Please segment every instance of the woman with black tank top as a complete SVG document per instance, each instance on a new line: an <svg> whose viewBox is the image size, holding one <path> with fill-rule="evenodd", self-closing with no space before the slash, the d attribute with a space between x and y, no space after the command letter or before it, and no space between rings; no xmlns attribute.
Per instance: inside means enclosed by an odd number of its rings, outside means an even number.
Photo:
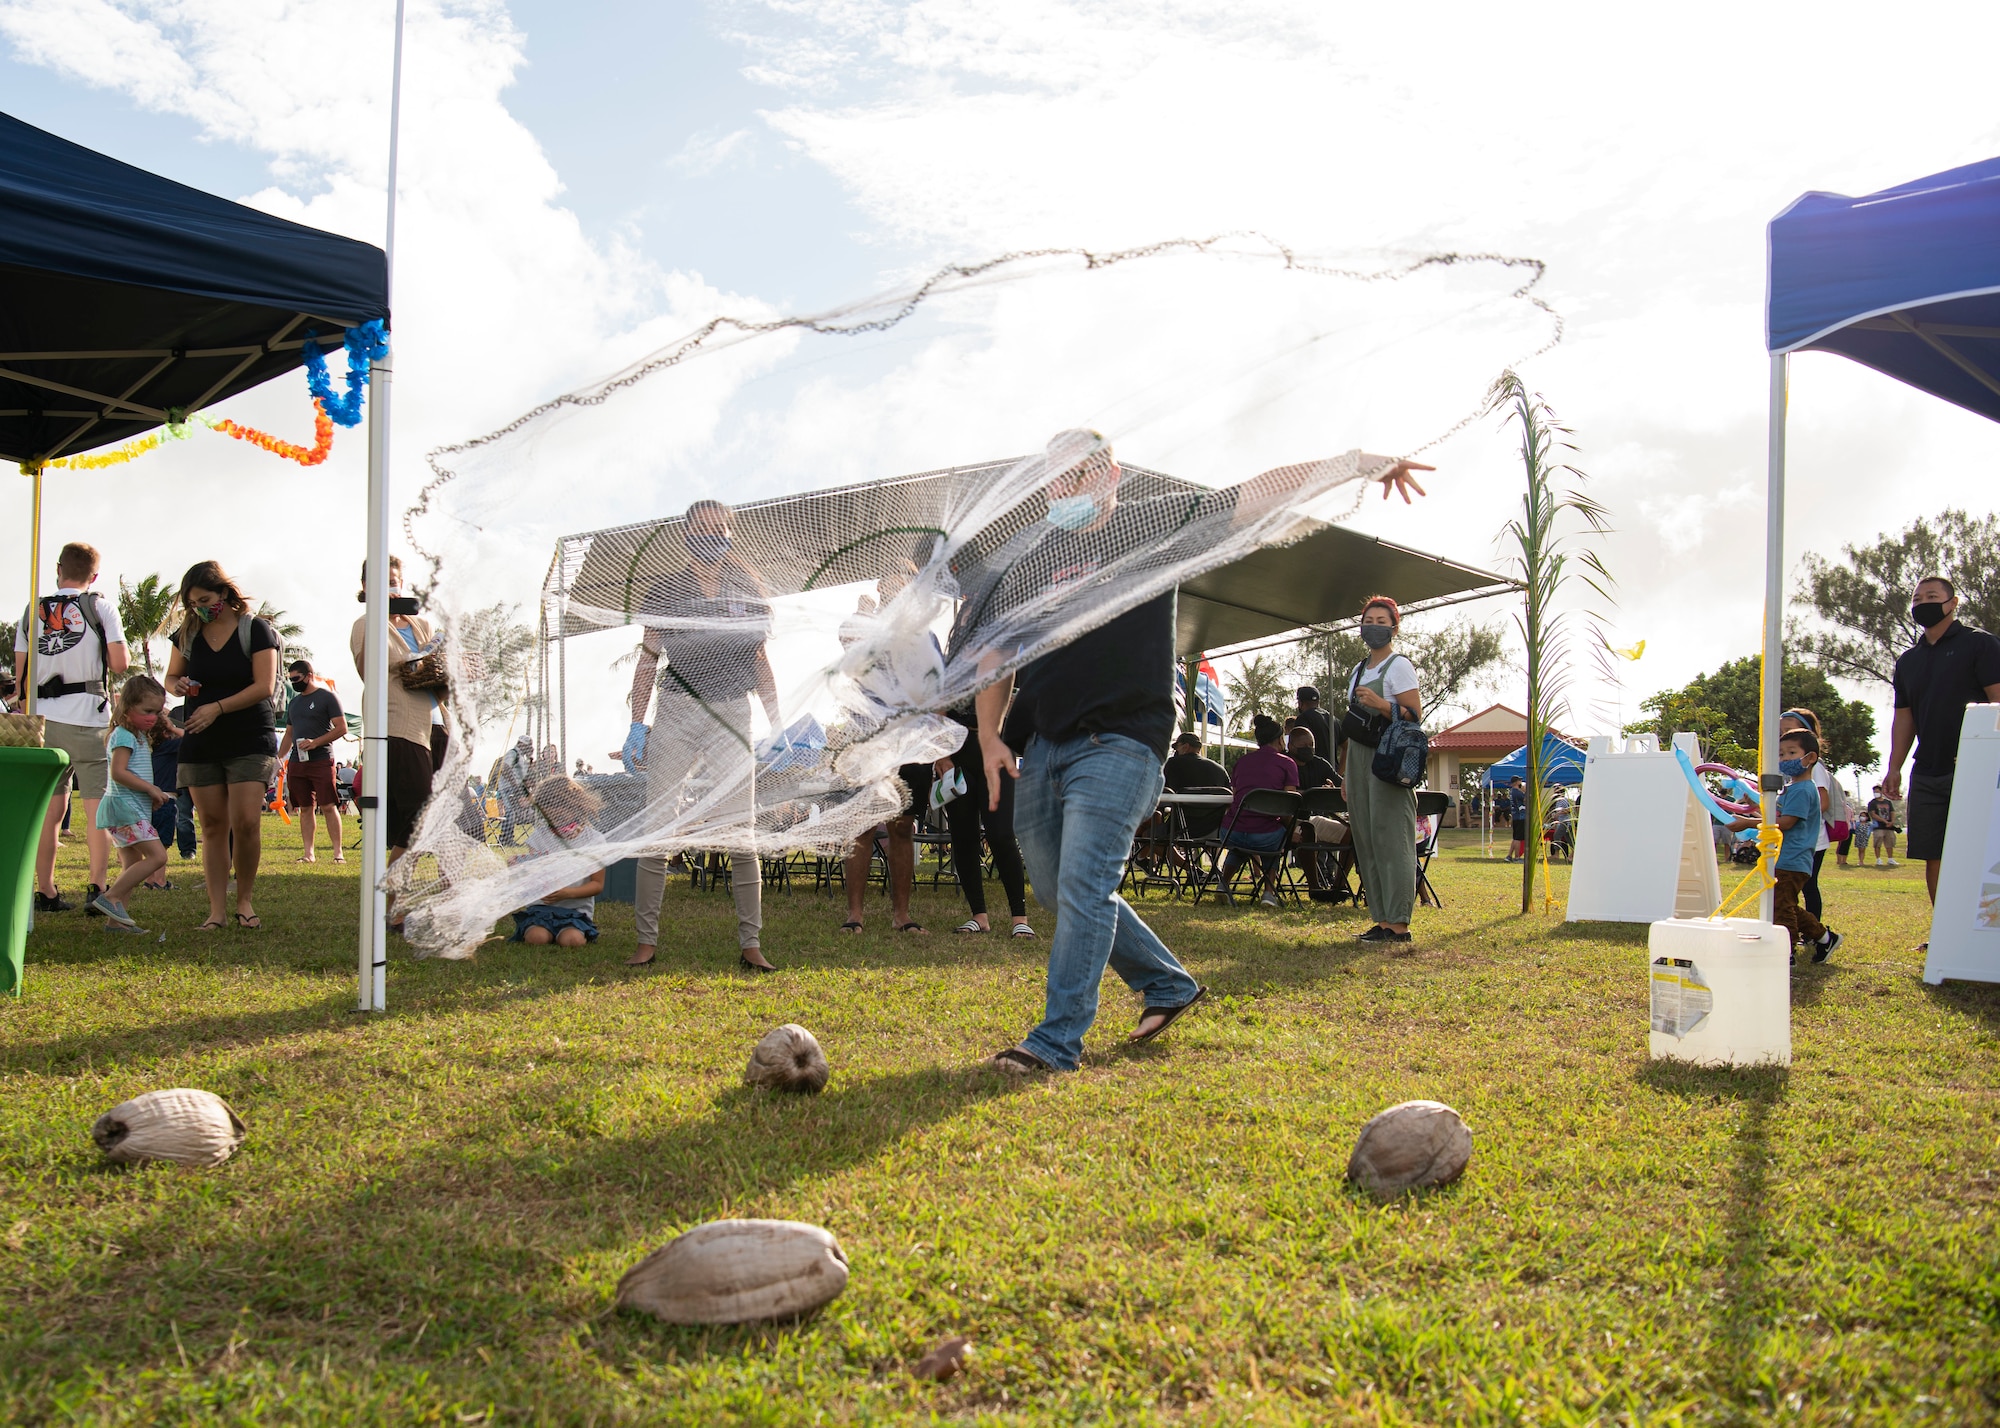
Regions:
<svg viewBox="0 0 2000 1428"><path fill-rule="evenodd" d="M261 820L266 791L276 771L275 704L281 639L269 621L253 617L248 599L215 561L202 561L186 571L179 592L183 620L174 638L165 684L169 693L186 699L187 713L177 775L179 787L189 790L200 825L209 913L199 930L215 932L228 924L227 885L233 867L235 882L234 924L250 931L262 927L252 900L261 857Z"/></svg>

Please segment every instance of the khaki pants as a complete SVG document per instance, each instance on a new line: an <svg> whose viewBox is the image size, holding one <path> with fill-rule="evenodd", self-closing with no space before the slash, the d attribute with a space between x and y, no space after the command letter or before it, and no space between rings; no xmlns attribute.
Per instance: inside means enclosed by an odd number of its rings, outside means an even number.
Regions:
<svg viewBox="0 0 2000 1428"><path fill-rule="evenodd" d="M755 757L751 750L748 696L705 704L672 687L661 689L646 752L647 806L653 826L674 826L677 841L712 821L721 841L742 842L755 831ZM755 854L741 853L729 857L740 948L758 946L761 938L761 867ZM665 854L641 857L637 864L635 894L636 941L641 946L656 945L667 872Z"/></svg>

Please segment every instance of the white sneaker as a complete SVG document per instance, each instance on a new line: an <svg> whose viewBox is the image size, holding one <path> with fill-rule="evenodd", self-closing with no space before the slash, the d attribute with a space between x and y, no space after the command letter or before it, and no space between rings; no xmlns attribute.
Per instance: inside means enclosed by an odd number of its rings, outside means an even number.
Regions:
<svg viewBox="0 0 2000 1428"><path fill-rule="evenodd" d="M1885 865L1888 868L1895 868L1900 866L1897 860L1892 858L1887 861Z"/></svg>

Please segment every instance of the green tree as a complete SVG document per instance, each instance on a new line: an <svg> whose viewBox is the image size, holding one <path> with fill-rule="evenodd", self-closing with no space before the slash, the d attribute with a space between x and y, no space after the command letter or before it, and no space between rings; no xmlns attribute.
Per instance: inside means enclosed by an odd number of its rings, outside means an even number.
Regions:
<svg viewBox="0 0 2000 1428"><path fill-rule="evenodd" d="M267 601L262 601L254 612L254 616L270 623L281 640L280 663L281 670L297 660L311 661L313 652L299 640L303 633L302 626L290 620L286 612L273 606Z"/></svg>
<svg viewBox="0 0 2000 1428"><path fill-rule="evenodd" d="M1787 626L1787 647L1836 677L1889 684L1896 658L1913 643L1915 632L1908 613L1916 583L1927 575L1943 575L1954 583L1960 601L1959 618L1980 629L2000 631L2000 518L1949 508L1933 518L1915 520L1899 534L1885 534L1868 546L1843 546L1844 564L1810 553L1803 558L1799 591L1792 602L1831 628L1810 628L1796 621Z"/></svg>
<svg viewBox="0 0 2000 1428"><path fill-rule="evenodd" d="M1225 677L1225 689L1228 702L1228 718L1241 730L1247 730L1253 717L1259 713L1281 718L1291 707L1285 669L1276 657L1255 656L1241 661L1238 672Z"/></svg>
<svg viewBox="0 0 2000 1428"><path fill-rule="evenodd" d="M534 629L518 618L518 605L494 604L451 619L448 632L461 675L454 682L452 702L460 717L476 728L511 717L530 699L529 682L537 643Z"/></svg>
<svg viewBox="0 0 2000 1428"><path fill-rule="evenodd" d="M1696 732L1708 757L1744 770L1755 770L1759 711L1758 657L1748 656L1723 665L1712 674L1701 675L1680 690L1661 691L1640 704L1650 717L1627 727L1627 732L1653 732L1665 746L1676 731ZM1873 741L1877 730L1875 712L1864 701L1843 699L1825 671L1815 666L1787 660L1781 686L1781 707L1806 707L1820 719L1824 757L1832 767L1874 767L1880 759Z"/></svg>
<svg viewBox="0 0 2000 1428"><path fill-rule="evenodd" d="M1501 622L1483 623L1463 618L1434 629L1421 628L1420 617L1405 624L1398 632L1396 646L1415 666L1427 726L1437 721L1443 710L1458 705L1464 695L1492 687L1507 668ZM1369 653L1351 626L1317 628L1295 646L1292 674L1320 689L1322 705L1336 725L1345 713L1347 682L1354 668Z"/></svg>
<svg viewBox="0 0 2000 1428"><path fill-rule="evenodd" d="M178 588L157 573L141 577L135 586L120 578L117 605L120 622L127 636L128 647L136 647L145 673L152 675L156 672L150 642L165 635L165 627L178 607Z"/></svg>

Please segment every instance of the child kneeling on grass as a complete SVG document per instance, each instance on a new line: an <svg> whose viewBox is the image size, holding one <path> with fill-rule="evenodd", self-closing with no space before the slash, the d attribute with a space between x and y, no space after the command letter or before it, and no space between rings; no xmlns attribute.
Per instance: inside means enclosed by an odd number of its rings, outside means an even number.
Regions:
<svg viewBox="0 0 2000 1428"><path fill-rule="evenodd" d="M125 901L135 887L164 870L168 858L153 821L153 810L174 797L153 785L152 746L163 733L164 687L147 675L132 675L122 686L107 734L110 784L106 796L97 805L95 827L106 831L124 866L120 876L91 899L90 906L103 915L107 933L142 934L127 910Z"/></svg>
<svg viewBox="0 0 2000 1428"><path fill-rule="evenodd" d="M526 908L516 911L514 940L535 946L579 947L597 940L600 932L594 922L594 900L604 889L605 873L601 867L576 884L554 890ZM566 776L552 775L537 782L531 801L538 815L528 841L527 858L602 844L606 839L589 821L601 805L595 795Z"/></svg>
<svg viewBox="0 0 2000 1428"><path fill-rule="evenodd" d="M1780 771L1788 781L1779 798L1776 821L1783 835L1775 872L1774 921L1789 931L1794 961L1801 938L1813 944L1812 962L1822 963L1841 945L1842 937L1826 927L1800 903L1801 896L1812 874L1814 853L1819 834L1821 817L1818 791L1811 778L1812 766L1819 761L1819 739L1808 729L1785 733L1780 740ZM1739 818L1729 825L1734 831L1757 826L1757 819Z"/></svg>

